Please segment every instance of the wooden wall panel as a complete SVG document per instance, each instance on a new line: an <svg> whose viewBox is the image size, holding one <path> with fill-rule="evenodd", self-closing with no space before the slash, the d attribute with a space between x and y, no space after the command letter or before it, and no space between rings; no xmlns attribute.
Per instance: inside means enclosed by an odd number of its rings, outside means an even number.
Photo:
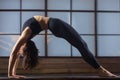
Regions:
<svg viewBox="0 0 120 80"><path fill-rule="evenodd" d="M84 61L82 58L39 58L39 65L34 69L29 71L23 70L21 65L22 59L21 60L18 67L17 72L19 74L95 74L96 72L96 70L95 70L85 62ZM97 58L97 59L100 63L102 65L106 68L112 72L116 73L120 73L120 58ZM7 75L7 74L8 58L0 58L0 74L4 74Z"/></svg>

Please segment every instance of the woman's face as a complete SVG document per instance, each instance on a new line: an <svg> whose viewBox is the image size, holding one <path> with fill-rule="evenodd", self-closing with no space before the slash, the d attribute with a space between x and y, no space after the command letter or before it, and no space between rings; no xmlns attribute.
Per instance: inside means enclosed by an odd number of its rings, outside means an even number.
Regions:
<svg viewBox="0 0 120 80"><path fill-rule="evenodd" d="M24 55L25 55L26 51L26 43L24 43L20 48L18 52L19 54Z"/></svg>

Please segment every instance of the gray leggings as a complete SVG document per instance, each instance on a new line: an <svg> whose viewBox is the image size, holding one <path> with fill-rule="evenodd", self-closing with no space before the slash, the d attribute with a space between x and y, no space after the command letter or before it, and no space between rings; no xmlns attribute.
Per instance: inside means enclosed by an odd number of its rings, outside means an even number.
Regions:
<svg viewBox="0 0 120 80"><path fill-rule="evenodd" d="M88 63L93 67L96 69L98 69L100 66L98 62L97 62L95 58L92 54L88 48L87 44L86 43L80 36L77 32L76 30L75 32L75 29L65 22L59 19L55 18L50 18L48 26L48 29L57 37L64 38L66 40L72 45L78 49L82 56L84 60Z"/></svg>

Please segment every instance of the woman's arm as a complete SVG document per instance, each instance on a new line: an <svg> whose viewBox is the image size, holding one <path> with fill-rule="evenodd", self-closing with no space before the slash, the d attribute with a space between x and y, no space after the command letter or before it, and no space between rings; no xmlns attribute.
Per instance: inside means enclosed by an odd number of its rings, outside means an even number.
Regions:
<svg viewBox="0 0 120 80"><path fill-rule="evenodd" d="M13 75L8 77L11 78L25 78L25 76L16 75L16 73L18 65L20 58L20 54L18 52L17 58L13 67L12 74Z"/></svg>
<svg viewBox="0 0 120 80"><path fill-rule="evenodd" d="M19 52L17 58L13 67L12 75L16 75L16 72L18 65L20 58Z"/></svg>
<svg viewBox="0 0 120 80"><path fill-rule="evenodd" d="M15 63L18 57L18 54L17 54L19 50L22 45L23 44L28 40L32 32L31 31L29 27L27 27L22 33L21 35L14 46L10 55L8 69L8 77L10 77L10 78L15 76L13 74L16 73L13 71L17 71L13 69L16 67L14 67L16 63ZM17 77L15 77L15 78L16 78ZM14 73L13 73L13 72L14 72Z"/></svg>

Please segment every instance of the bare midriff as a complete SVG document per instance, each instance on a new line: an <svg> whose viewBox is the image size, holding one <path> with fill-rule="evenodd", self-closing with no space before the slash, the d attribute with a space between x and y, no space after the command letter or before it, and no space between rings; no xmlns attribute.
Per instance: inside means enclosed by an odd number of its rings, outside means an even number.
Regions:
<svg viewBox="0 0 120 80"><path fill-rule="evenodd" d="M43 30L48 28L48 25L49 17L40 16L38 15L37 17L37 15L33 17L39 22L41 29L43 29Z"/></svg>

